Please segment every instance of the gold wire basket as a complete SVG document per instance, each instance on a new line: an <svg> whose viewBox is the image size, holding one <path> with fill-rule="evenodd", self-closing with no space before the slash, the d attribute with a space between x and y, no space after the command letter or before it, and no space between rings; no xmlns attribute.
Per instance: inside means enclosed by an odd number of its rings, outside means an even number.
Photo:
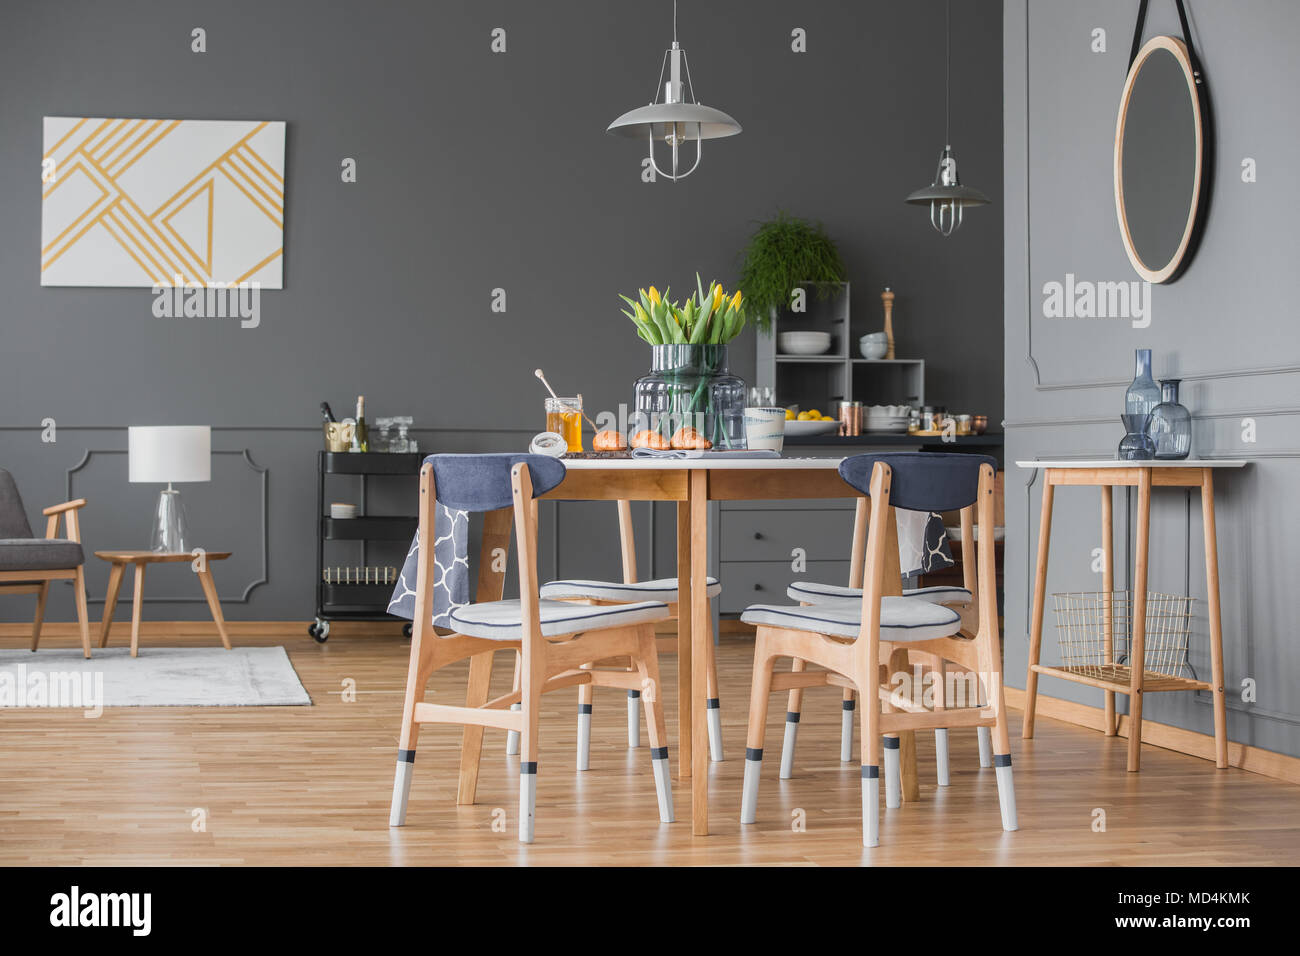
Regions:
<svg viewBox="0 0 1300 956"><path fill-rule="evenodd" d="M1133 593L1125 590L1110 592L1053 593L1062 670L1078 676L1108 682L1127 682L1133 663L1130 659ZM1153 678L1187 679L1190 669L1186 662L1190 631L1193 597L1148 591L1146 601L1143 672Z"/></svg>

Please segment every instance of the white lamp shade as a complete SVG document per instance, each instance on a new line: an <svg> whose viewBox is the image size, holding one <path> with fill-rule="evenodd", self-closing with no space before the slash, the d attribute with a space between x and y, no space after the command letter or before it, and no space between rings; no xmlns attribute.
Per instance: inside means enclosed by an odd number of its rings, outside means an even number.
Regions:
<svg viewBox="0 0 1300 956"><path fill-rule="evenodd" d="M211 446L209 426L132 426L128 428L129 482L139 483L208 482L211 474Z"/></svg>

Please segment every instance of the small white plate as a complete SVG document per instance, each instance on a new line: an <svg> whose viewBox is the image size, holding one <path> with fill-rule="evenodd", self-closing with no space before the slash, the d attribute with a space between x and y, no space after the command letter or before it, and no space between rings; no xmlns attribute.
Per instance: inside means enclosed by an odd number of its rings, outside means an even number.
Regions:
<svg viewBox="0 0 1300 956"><path fill-rule="evenodd" d="M790 437L808 436L826 434L837 431L839 427L839 421L810 421L786 420L785 425L785 436Z"/></svg>

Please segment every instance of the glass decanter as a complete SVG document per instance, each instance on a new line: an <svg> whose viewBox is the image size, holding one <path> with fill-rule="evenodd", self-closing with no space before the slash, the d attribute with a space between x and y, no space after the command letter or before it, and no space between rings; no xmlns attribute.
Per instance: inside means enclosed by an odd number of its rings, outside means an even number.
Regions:
<svg viewBox="0 0 1300 956"><path fill-rule="evenodd" d="M1135 354L1135 377L1125 393L1125 414L1143 416L1143 420L1161 401L1161 390L1153 378L1151 372L1151 361L1152 353L1150 349L1136 349Z"/></svg>
<svg viewBox="0 0 1300 956"><path fill-rule="evenodd" d="M1161 402L1152 410L1146 429L1148 435L1154 444L1154 458L1164 460L1180 460L1189 457L1191 440L1191 418L1189 410L1179 402L1180 379L1161 379Z"/></svg>

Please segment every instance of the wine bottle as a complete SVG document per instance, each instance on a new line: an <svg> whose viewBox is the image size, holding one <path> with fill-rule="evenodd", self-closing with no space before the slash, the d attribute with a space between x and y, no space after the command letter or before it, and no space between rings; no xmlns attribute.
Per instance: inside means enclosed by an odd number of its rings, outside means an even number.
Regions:
<svg viewBox="0 0 1300 956"><path fill-rule="evenodd" d="M356 419L353 449L362 452L368 452L368 430L365 419L365 400L364 395L359 395L357 400Z"/></svg>
<svg viewBox="0 0 1300 956"><path fill-rule="evenodd" d="M336 420L329 404L326 400L320 403L320 409L325 423L334 423Z"/></svg>

